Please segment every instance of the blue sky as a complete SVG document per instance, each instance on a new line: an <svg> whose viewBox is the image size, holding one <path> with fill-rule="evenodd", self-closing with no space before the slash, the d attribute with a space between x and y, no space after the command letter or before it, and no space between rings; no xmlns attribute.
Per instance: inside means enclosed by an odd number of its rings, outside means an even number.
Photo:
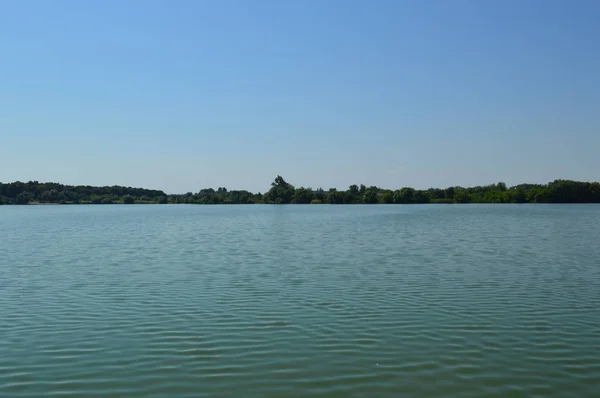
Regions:
<svg viewBox="0 0 600 398"><path fill-rule="evenodd" d="M0 2L0 181L35 180L75 184L144 186L176 193L221 186L265 192L276 173L298 186L345 188L353 183L395 188L486 184L504 180L509 185L525 182L545 183L556 178L600 181L600 1L532 0L504 1L406 1L396 0L356 1L226 1L35 1L9 0Z"/></svg>

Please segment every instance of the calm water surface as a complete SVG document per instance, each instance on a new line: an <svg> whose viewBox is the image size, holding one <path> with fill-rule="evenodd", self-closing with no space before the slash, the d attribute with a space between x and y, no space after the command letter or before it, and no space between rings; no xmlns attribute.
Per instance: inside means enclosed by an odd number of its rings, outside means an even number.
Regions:
<svg viewBox="0 0 600 398"><path fill-rule="evenodd" d="M5 397L200 397L281 397L285 396L362 397L521 397L600 397L600 205L237 206L0 206L0 396Z"/></svg>

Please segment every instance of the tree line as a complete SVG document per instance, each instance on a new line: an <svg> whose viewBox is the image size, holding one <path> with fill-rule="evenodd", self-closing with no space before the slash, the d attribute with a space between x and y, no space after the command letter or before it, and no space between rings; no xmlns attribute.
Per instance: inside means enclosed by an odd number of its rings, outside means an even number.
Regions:
<svg viewBox="0 0 600 398"><path fill-rule="evenodd" d="M196 193L168 195L162 191L119 186L107 186L101 187L64 185L56 183L40 183L36 181L5 183L0 183L0 204L22 204L45 203L76 204L142 204L146 203L175 204L253 204L257 203L274 204L412 204L439 203L600 203L600 182L582 182L567 180L556 180L547 184L524 184L508 187L503 182L484 186L466 187L433 188L422 190L406 187L395 190L384 189L376 186L352 185L346 190L297 187L285 181L282 176L277 176L266 193L254 193L244 190L228 190L224 187L203 189Z"/></svg>
<svg viewBox="0 0 600 398"><path fill-rule="evenodd" d="M277 176L270 189L263 197L263 203L318 203L341 204L414 204L437 203L600 203L600 182L582 182L567 180L556 180L547 184L521 184L509 188L503 182L483 186L467 187L432 188L425 190L419 190L409 187L405 187L395 190L384 189L376 186L352 185L344 192L333 188L326 191L322 189L296 188L284 180L281 176Z"/></svg>
<svg viewBox="0 0 600 398"><path fill-rule="evenodd" d="M58 203L63 204L93 204L136 203L168 203L168 195L162 191L118 186L106 186L102 187L86 186L73 186L50 182L42 183L36 181L22 182L18 181L11 183L0 183L0 204Z"/></svg>

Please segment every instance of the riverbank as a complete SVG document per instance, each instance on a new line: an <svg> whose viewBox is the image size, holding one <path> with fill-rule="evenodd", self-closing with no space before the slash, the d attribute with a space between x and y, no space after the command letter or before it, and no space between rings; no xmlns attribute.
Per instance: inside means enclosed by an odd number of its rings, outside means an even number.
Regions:
<svg viewBox="0 0 600 398"><path fill-rule="evenodd" d="M524 184L508 187L502 182L483 186L467 187L454 186L446 188L432 188L421 190L408 187L393 190L381 188L376 186L352 185L346 190L296 187L284 180L281 176L277 176L265 193L254 193L244 190L229 190L223 187L216 189L209 188L183 194L167 194L163 191L119 186L73 186L56 183L42 183L35 181L0 184L0 204L31 204L35 205L58 204L322 204L422 204L433 203L440 204L463 203L600 203L600 182L582 182L567 180L556 180L547 184Z"/></svg>

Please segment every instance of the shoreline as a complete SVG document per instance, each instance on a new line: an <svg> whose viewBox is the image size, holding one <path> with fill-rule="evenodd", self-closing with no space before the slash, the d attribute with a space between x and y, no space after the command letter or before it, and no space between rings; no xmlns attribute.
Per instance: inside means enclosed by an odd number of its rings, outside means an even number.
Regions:
<svg viewBox="0 0 600 398"><path fill-rule="evenodd" d="M267 203L134 203L130 204L120 203L101 203L97 204L91 203L38 203L16 204L13 203L0 205L0 207L16 207L39 206L113 206L134 205L141 206L152 205L175 206L256 206L264 205L269 206L395 206L414 206L463 205L600 205L600 202L552 202L554 203L540 202L508 203L474 202L466 202L440 203L430 202L428 203L287 203L283 204Z"/></svg>
<svg viewBox="0 0 600 398"><path fill-rule="evenodd" d="M522 184L509 187L503 182L487 185L470 187L452 186L445 188L416 189L409 187L394 189L387 189L376 186L350 185L347 190L297 187L278 175L270 184L270 189L264 192L253 193L245 190L229 190L225 187L201 189L196 192L188 192L184 194L168 194L160 190L120 186L74 186L51 182L30 181L26 183L18 181L11 183L0 183L0 205L109 204L197 204L201 205L218 204L454 204L563 203L600 203L600 183L568 180L557 180L544 184Z"/></svg>

